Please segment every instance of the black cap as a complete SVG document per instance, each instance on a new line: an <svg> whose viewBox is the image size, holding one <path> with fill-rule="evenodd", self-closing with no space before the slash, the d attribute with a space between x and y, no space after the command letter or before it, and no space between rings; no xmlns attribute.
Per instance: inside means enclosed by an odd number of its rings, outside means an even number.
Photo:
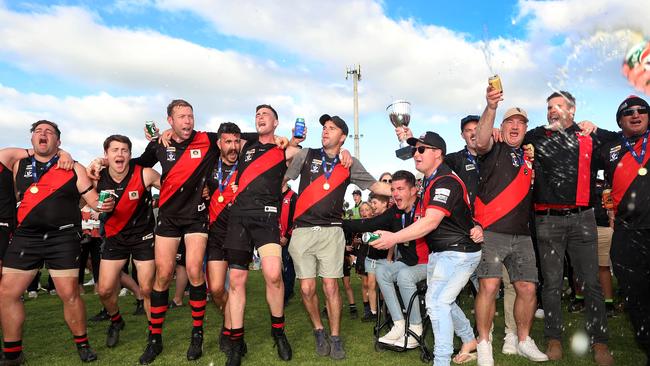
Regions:
<svg viewBox="0 0 650 366"><path fill-rule="evenodd" d="M437 148L441 149L443 155L446 154L446 144L443 138L438 134L434 132L428 131L419 138L410 137L407 141L407 143L412 146L415 146L419 142L426 145Z"/></svg>
<svg viewBox="0 0 650 366"><path fill-rule="evenodd" d="M648 109L650 109L650 107L647 102L643 99L635 95L630 95L620 104L617 110L616 116L616 120L620 128L620 120L622 115L622 111L632 106L643 106Z"/></svg>
<svg viewBox="0 0 650 366"><path fill-rule="evenodd" d="M355 195L360 195L361 197L362 193L361 190L357 189L353 191L352 194Z"/></svg>
<svg viewBox="0 0 650 366"><path fill-rule="evenodd" d="M476 115L469 115L461 119L461 125L460 123L461 133L463 130L465 125L471 122L477 122L480 120L480 116Z"/></svg>
<svg viewBox="0 0 650 366"><path fill-rule="evenodd" d="M319 119L320 124L323 125L328 121L332 121L336 126L342 130L343 134L347 136L349 132L348 126L344 120L337 116L331 116L327 114L323 114Z"/></svg>

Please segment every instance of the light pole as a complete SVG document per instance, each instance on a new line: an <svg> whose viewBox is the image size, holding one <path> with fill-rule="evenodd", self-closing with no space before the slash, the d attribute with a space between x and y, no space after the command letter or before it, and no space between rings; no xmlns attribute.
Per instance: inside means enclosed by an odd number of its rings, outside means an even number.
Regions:
<svg viewBox="0 0 650 366"><path fill-rule="evenodd" d="M346 67L346 81L350 75L352 75L353 83L354 105L354 154L355 158L360 159L359 142L359 132L358 109L358 83L361 79L361 71L360 66L358 63L356 66Z"/></svg>

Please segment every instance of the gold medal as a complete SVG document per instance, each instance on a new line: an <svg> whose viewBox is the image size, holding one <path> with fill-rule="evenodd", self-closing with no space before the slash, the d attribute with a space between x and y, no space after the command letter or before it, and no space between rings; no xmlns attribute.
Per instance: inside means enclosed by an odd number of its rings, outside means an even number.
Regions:
<svg viewBox="0 0 650 366"><path fill-rule="evenodd" d="M219 195L217 201L220 203L224 202L224 197L221 195Z"/></svg>
<svg viewBox="0 0 650 366"><path fill-rule="evenodd" d="M328 190L330 189L330 184L327 182L326 181L323 185L323 189L327 191Z"/></svg>
<svg viewBox="0 0 650 366"><path fill-rule="evenodd" d="M648 170L644 167L642 167L638 169L638 175L643 176L645 176L648 172Z"/></svg>
<svg viewBox="0 0 650 366"><path fill-rule="evenodd" d="M35 186L35 185L31 187L30 190L31 193L34 194L38 193L39 190L37 186Z"/></svg>

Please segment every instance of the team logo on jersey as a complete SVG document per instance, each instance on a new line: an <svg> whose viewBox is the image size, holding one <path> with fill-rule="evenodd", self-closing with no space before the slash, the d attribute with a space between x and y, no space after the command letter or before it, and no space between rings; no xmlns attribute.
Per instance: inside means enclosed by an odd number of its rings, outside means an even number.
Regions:
<svg viewBox="0 0 650 366"><path fill-rule="evenodd" d="M289 204L289 199L284 199L283 202L283 204Z"/></svg>
<svg viewBox="0 0 650 366"><path fill-rule="evenodd" d="M175 161L176 159L176 151L175 147L167 147L166 151L166 155L167 161Z"/></svg>
<svg viewBox="0 0 650 366"><path fill-rule="evenodd" d="M432 200L435 201L443 203L447 203L450 193L451 193L449 189L443 188L437 188L436 190L435 188L434 196Z"/></svg>
<svg viewBox="0 0 650 366"><path fill-rule="evenodd" d="M310 172L314 174L318 173L322 164L322 162L321 160L313 159L311 164L310 171Z"/></svg>
<svg viewBox="0 0 650 366"><path fill-rule="evenodd" d="M205 203L201 203L201 204L197 206L197 211L200 212L204 210L205 210L206 206L205 207Z"/></svg>
<svg viewBox="0 0 650 366"><path fill-rule="evenodd" d="M255 153L255 149L251 149L251 150L246 151L245 156L245 162L250 162L252 160L253 156Z"/></svg>
<svg viewBox="0 0 650 366"><path fill-rule="evenodd" d="M194 159L199 158L201 158L201 150L199 149L191 149L190 152L190 158Z"/></svg>
<svg viewBox="0 0 650 366"><path fill-rule="evenodd" d="M139 199L139 192L137 191L130 191L128 192L129 200L135 200Z"/></svg>
<svg viewBox="0 0 650 366"><path fill-rule="evenodd" d="M475 164L469 164L465 165L466 172L467 171L475 170L476 168Z"/></svg>

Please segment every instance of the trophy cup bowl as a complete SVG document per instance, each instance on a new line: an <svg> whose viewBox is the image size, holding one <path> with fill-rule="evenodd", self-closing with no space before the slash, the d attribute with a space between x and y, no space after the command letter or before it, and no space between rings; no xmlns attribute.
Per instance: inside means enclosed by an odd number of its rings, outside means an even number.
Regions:
<svg viewBox="0 0 650 366"><path fill-rule="evenodd" d="M391 123L395 128L404 127L408 127L410 122L411 104L405 100L397 100L386 108ZM397 157L403 160L406 160L412 157L411 149L405 139L400 142L400 148L395 151Z"/></svg>

